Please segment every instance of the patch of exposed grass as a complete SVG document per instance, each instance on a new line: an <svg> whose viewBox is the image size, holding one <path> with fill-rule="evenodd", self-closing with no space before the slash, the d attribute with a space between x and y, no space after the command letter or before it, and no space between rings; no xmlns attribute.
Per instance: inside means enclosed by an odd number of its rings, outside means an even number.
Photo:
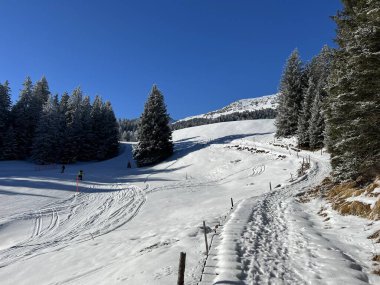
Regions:
<svg viewBox="0 0 380 285"><path fill-rule="evenodd" d="M380 240L380 230L379 230L375 232L369 236L368 235L368 239L376 239L377 241Z"/></svg>
<svg viewBox="0 0 380 285"><path fill-rule="evenodd" d="M360 196L379 197L380 193L376 193L372 192L379 186L379 180L376 180L371 183L363 184L363 180L360 180L360 183L356 181L351 181L343 183L330 186L330 189L326 197L329 202L331 202L332 208L338 212L343 215L354 215L374 220L380 220L380 200L378 200L372 208L369 204L366 204L359 201L347 201L348 198Z"/></svg>
<svg viewBox="0 0 380 285"><path fill-rule="evenodd" d="M371 212L371 208L369 204L365 204L361 202L357 201L351 201L353 202L349 202L337 203L333 204L333 209L337 210L340 214L345 215L353 215L363 217L369 217L369 216Z"/></svg>
<svg viewBox="0 0 380 285"><path fill-rule="evenodd" d="M316 186L317 187L312 188L308 191L300 193L296 195L296 200L301 203L307 203L311 201L313 199L320 197L326 197L327 190L329 190L332 186L333 185L331 180L329 177L325 177L321 184Z"/></svg>

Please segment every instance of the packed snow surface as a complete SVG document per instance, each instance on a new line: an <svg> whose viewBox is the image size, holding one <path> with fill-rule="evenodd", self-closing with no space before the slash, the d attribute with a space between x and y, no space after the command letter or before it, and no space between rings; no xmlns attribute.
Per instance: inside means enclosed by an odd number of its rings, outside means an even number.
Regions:
<svg viewBox="0 0 380 285"><path fill-rule="evenodd" d="M185 284L380 284L379 278L371 273L371 256L380 248L365 238L380 227L379 222L369 222L360 218L338 216L323 200L314 200L306 204L297 203L294 196L321 181L330 171L327 154L304 152L297 153L273 143L273 119L222 123L185 129L174 132L175 154L166 161L154 167L126 168L131 156L132 144L125 143L119 156L105 162L69 164L63 174L59 166L39 167L27 162L0 162L0 284L176 284L180 252L186 252ZM302 159L311 159L311 167L301 178L296 175ZM204 241L203 220L207 226L207 236L211 248L207 258ZM84 172L84 180L77 183L76 175L81 168ZM322 208L329 218L315 214ZM231 209L231 197L234 205Z"/></svg>
<svg viewBox="0 0 380 285"><path fill-rule="evenodd" d="M218 110L212 111L205 114L198 115L184 118L178 121L185 121L197 118L214 119L224 115L226 115L234 113L238 113L248 111L252 111L266 109L276 109L278 105L277 100L278 93L273 95L269 95L255 98L242 99L232 103Z"/></svg>

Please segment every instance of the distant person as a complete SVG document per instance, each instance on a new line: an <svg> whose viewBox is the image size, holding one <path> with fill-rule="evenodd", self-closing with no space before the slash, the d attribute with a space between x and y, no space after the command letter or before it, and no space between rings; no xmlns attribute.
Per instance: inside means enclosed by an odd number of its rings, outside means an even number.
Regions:
<svg viewBox="0 0 380 285"><path fill-rule="evenodd" d="M79 180L82 180L83 178L84 173L83 170L80 170L77 177L78 177Z"/></svg>
<svg viewBox="0 0 380 285"><path fill-rule="evenodd" d="M131 168L131 164L130 161L128 161L127 168Z"/></svg>
<svg viewBox="0 0 380 285"><path fill-rule="evenodd" d="M64 173L65 169L65 165L63 164L61 168L61 173Z"/></svg>

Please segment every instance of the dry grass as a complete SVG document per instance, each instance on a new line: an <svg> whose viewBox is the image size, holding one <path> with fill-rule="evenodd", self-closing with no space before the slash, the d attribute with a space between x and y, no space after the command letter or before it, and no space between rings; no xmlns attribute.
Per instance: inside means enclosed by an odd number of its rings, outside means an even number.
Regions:
<svg viewBox="0 0 380 285"><path fill-rule="evenodd" d="M378 200L372 208L369 204L365 204L361 202L357 201L347 201L348 198L360 196L360 195L372 197L378 197L380 193L373 193L375 188L379 187L379 180L376 180L373 182L363 186L362 187L363 183L362 179L357 181L352 181L335 185L330 184L330 189L326 197L329 202L331 202L332 208L338 212L343 215L354 215L374 220L380 220L380 200Z"/></svg>
<svg viewBox="0 0 380 285"><path fill-rule="evenodd" d="M321 183L321 184L313 188L308 191L300 193L296 195L296 200L301 203L307 203L314 199L318 197L322 197L322 198L326 197L327 194L326 194L329 189L331 189L332 185L333 185L331 179L327 176Z"/></svg>
<svg viewBox="0 0 380 285"><path fill-rule="evenodd" d="M353 215L363 217L368 217L371 213L371 209L369 204L365 204L358 201L351 201L353 202L349 202L337 203L333 205L333 208L343 215Z"/></svg>
<svg viewBox="0 0 380 285"><path fill-rule="evenodd" d="M380 237L380 230L379 230L375 232L369 236L368 235L368 239L379 239Z"/></svg>
<svg viewBox="0 0 380 285"><path fill-rule="evenodd" d="M380 262L380 255L374 255L372 259L372 261Z"/></svg>
<svg viewBox="0 0 380 285"><path fill-rule="evenodd" d="M380 269L377 269L373 271L373 274L380 275Z"/></svg>

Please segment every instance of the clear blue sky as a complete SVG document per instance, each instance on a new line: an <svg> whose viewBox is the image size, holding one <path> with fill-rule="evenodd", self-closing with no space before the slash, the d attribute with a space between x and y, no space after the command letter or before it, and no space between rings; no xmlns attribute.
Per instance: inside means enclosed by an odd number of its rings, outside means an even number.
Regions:
<svg viewBox="0 0 380 285"><path fill-rule="evenodd" d="M66 90L70 92L77 86L81 86L85 93L93 98L97 93L111 102L117 117L135 118L140 115L152 84L156 83L164 95L169 113L176 119L209 111L222 107L235 100L276 93L285 60L294 48L298 48L303 60L308 60L320 50L324 44L334 46L335 24L329 17L342 7L339 0L132 0L84 0L0 0L0 81L10 80L14 103L17 99L24 79L28 75L35 81L46 75L52 92L61 94Z"/></svg>

